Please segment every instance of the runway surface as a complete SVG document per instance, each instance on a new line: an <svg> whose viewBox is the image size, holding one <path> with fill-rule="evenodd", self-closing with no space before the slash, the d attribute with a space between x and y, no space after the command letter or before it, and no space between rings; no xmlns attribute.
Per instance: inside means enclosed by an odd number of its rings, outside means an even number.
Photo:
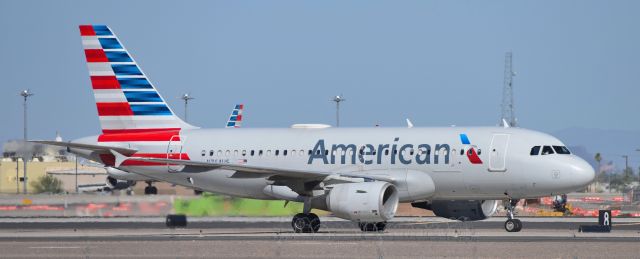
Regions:
<svg viewBox="0 0 640 259"><path fill-rule="evenodd" d="M0 257L47 257L70 258L88 257L157 258L213 257L218 258L302 258L397 258L420 257L530 257L545 258L553 257L592 258L598 257L621 258L640 257L640 219L615 219L612 233L578 233L579 225L597 223L595 218L522 218L524 229L518 233L509 233L503 230L504 218L492 218L486 221L470 222L457 222L439 218L427 217L422 218L408 217L397 218L390 222L386 231L379 233L362 233L354 223L330 217L322 218L321 232L312 234L297 234L292 232L289 217L263 218L223 217L217 218L190 218L187 228L175 229L166 228L163 217L147 218L0 218Z"/></svg>

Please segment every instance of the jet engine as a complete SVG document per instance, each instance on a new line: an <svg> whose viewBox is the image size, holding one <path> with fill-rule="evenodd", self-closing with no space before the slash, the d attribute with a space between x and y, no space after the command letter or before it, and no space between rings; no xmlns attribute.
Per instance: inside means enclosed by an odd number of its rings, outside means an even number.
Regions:
<svg viewBox="0 0 640 259"><path fill-rule="evenodd" d="M111 176L108 176L107 179L107 185L110 189L115 190L119 190L126 189L130 187L135 185L136 182L135 181L125 180L119 180Z"/></svg>
<svg viewBox="0 0 640 259"><path fill-rule="evenodd" d="M348 220L366 222L382 222L387 221L393 218L396 212L399 201L399 196L397 188L388 182L378 181L373 182L347 183L334 185L330 191L326 198L326 204L329 211L333 212L335 216Z"/></svg>
<svg viewBox="0 0 640 259"><path fill-rule="evenodd" d="M484 220L492 216L497 210L500 200L484 200L480 201L476 200L453 200L449 201L443 200L436 200L429 202L420 202L412 203L413 208L414 207L430 210L437 216L445 218L466 221Z"/></svg>

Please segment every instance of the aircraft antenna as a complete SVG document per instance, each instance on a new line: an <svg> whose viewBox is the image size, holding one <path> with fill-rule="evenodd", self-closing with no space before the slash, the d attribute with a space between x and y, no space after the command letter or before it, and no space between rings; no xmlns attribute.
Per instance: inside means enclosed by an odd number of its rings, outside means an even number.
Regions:
<svg viewBox="0 0 640 259"><path fill-rule="evenodd" d="M502 112L501 125L505 127L504 123L507 122L509 127L515 127L517 123L514 110L513 84L513 77L517 74L513 71L512 62L512 52L506 52L505 57L504 78L503 93L501 108Z"/></svg>

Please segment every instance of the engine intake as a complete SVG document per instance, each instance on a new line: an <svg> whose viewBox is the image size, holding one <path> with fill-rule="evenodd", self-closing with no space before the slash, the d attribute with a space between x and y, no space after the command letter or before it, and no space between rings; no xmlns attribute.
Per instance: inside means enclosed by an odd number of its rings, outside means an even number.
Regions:
<svg viewBox="0 0 640 259"><path fill-rule="evenodd" d="M433 211L435 215L440 217L464 221L470 221L483 220L489 218L497 211L499 200L485 200L481 201L473 200L464 201L460 200L453 200L449 201L441 200L437 200L429 202L422 202L412 203L412 206L415 207Z"/></svg>
<svg viewBox="0 0 640 259"><path fill-rule="evenodd" d="M372 222L383 222L392 219L395 215L399 201L399 196L397 188L388 182L377 181L373 182L347 183L334 185L326 198L327 209L332 212L337 217L353 221Z"/></svg>

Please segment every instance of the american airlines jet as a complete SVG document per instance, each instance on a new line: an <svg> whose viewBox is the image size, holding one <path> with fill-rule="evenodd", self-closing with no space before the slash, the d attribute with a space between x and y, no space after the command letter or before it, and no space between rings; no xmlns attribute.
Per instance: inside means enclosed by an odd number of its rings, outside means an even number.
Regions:
<svg viewBox="0 0 640 259"><path fill-rule="evenodd" d="M303 211L293 217L292 227L295 232L317 232L321 221L310 209L325 210L340 218L357 222L362 231L381 231L394 216L399 203L411 203L416 207L432 210L435 215L460 220L481 220L492 216L503 200L508 213L504 228L508 231L520 231L522 223L512 215L517 200L567 193L583 188L594 179L594 170L588 163L571 153L562 142L550 135L520 128L498 127L386 128L335 128L320 124L298 124L290 128L204 129L186 123L175 115L113 32L105 25L82 25L80 30L101 127L101 134L63 143L35 141L41 143L66 146L69 151L112 167L158 180L225 195L258 199L296 201L304 204Z"/></svg>

